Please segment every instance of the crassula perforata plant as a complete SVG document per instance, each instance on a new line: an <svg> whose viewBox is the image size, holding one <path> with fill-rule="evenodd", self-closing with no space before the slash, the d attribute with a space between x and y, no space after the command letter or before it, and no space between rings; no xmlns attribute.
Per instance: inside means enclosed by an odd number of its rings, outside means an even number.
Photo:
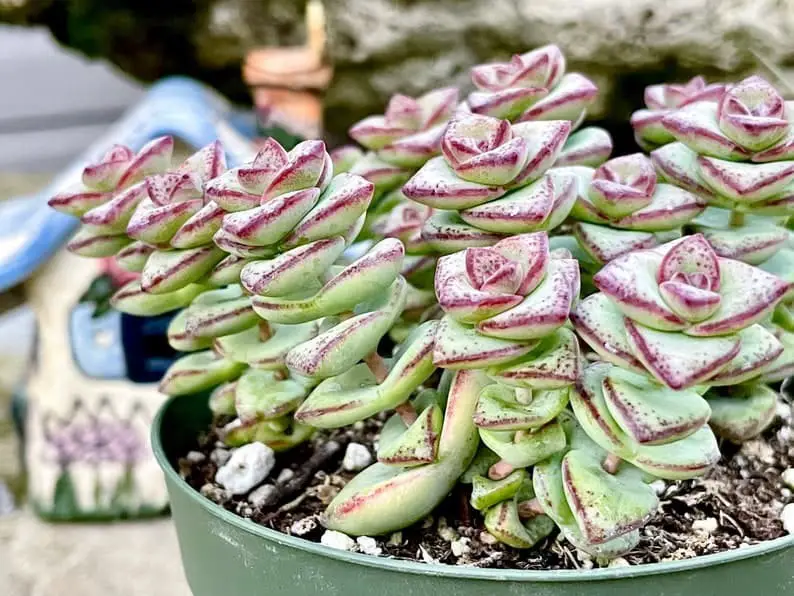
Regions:
<svg viewBox="0 0 794 596"><path fill-rule="evenodd" d="M436 295L445 316L433 325L433 340L428 346L431 364L446 369L450 382L445 417L435 404L435 424L423 423L424 433L415 432L412 425L401 437L413 439L413 452L420 446L429 458L415 464L412 456L410 469L390 469L379 463L346 487L329 507L327 521L329 527L357 534L398 529L428 514L452 488L473 460L480 438L497 457L487 476L471 475L475 486L473 506L484 511L487 529L506 543L521 548L529 548L553 529L551 521L539 512L526 509L534 494L525 469L565 446L565 432L556 419L568 404L568 392L577 377L580 357L574 332L563 328L579 290L578 265L568 254L551 254L545 232L510 237L489 248L473 248L440 258L436 275ZM391 427L400 423L395 418L385 427L380 450L394 451ZM421 499L406 500L406 490L424 495ZM410 453L404 440L400 444L403 453Z"/></svg>
<svg viewBox="0 0 794 596"><path fill-rule="evenodd" d="M404 528L431 513L462 482L491 535L514 548L529 548L557 529L573 546L605 560L635 548L641 527L657 510L658 498L648 483L657 478L674 481L701 475L719 459L716 436L738 443L761 433L774 415L777 396L765 383L780 381L794 370L792 248L775 238L774 249L744 240L738 253L726 252L711 224L720 217L744 234L748 223L767 222L768 196L727 203L709 178L669 175L658 152L686 150L696 167L716 156L687 148L688 136L659 149L651 161L639 153L610 160L601 133L572 133L594 96L585 78L567 74L560 51L550 47L473 71L478 90L462 108L448 89L415 100L398 95L383 115L359 123L351 134L372 153L348 146L329 154L321 141L305 141L289 152L270 139L251 162L227 170L219 143L171 168L171 139L158 139L137 154L119 146L86 170L83 187L57 196L52 205L83 218L83 226L70 248L88 256L115 256L124 267L142 274L114 297L116 308L142 316L179 310L168 329L169 342L185 353L162 380L161 389L171 395L211 391L210 409L234 420L220 432L229 447L259 440L281 451L308 439L319 429L341 428L389 411L376 447L378 461L346 485L322 516L326 527L355 535L377 535ZM727 139L775 129L766 108L747 106L765 94L737 93L745 108L723 106L734 86L718 102L699 84L667 89L661 122L710 104ZM570 215L598 292L579 302L581 266L571 255L579 248L570 236L548 238ZM403 190L384 196L373 210L382 180L396 187L418 168ZM757 153L716 157L734 165L754 166ZM784 214L788 199L775 194L774 218ZM377 165L400 176L377 178ZM387 333L396 346L383 352Z"/></svg>
<svg viewBox="0 0 794 596"><path fill-rule="evenodd" d="M632 252L610 262L592 279L600 292L582 300L572 317L579 334L605 362L656 382L659 390L626 391L629 406L600 411L594 405L598 400L589 394L576 413L583 422L585 410L592 414L593 429L602 428L614 417L641 414L648 419L621 423L622 432L594 432L600 445L612 444L611 451L647 471L665 477L666 467L676 470L706 467L715 449L704 426L709 419L716 432L732 440L744 440L760 433L773 416L776 402L775 394L757 381L767 367L774 366L784 347L761 323L791 289L791 284L752 265L718 256L703 235L697 234L651 249ZM644 444L670 444L668 448L655 447L650 458ZM647 433L650 441L642 441L639 432ZM678 402L673 412L663 411ZM697 448L681 448L689 442Z"/></svg>
<svg viewBox="0 0 794 596"><path fill-rule="evenodd" d="M611 159L596 169L579 166L560 169L576 175L578 183L578 197L570 215L579 222L572 228L580 245L596 263L603 264L621 255L638 249L649 248L667 240L670 235L680 236L682 227L705 209L706 202L694 194L670 184L658 181L653 163L644 155L638 153Z"/></svg>
<svg viewBox="0 0 794 596"><path fill-rule="evenodd" d="M578 128L585 118L588 109L598 96L598 88L591 80L579 73L566 73L566 59L560 48L555 45L547 45L523 54L516 54L509 61L482 64L472 68L471 79L477 90L469 95L462 109L477 114L518 122L549 120L570 120L572 130ZM573 134L567 139L556 160L556 165L578 165L597 166L608 158L612 150L612 139L605 129L588 127Z"/></svg>
<svg viewBox="0 0 794 596"><path fill-rule="evenodd" d="M488 116L462 114L453 119L445 130L441 144L443 155L430 160L403 186L403 193L412 200L437 210L424 222L421 234L424 241L439 253L448 254L469 247L487 247L510 235L552 229L560 225L568 215L576 199L576 180L572 175L548 169L554 164L571 130L571 123L566 120L533 121L516 124Z"/></svg>
<svg viewBox="0 0 794 596"><path fill-rule="evenodd" d="M792 116L781 94L762 77L754 76L726 88L719 101L699 101L672 111L662 118L661 125L677 140L654 151L651 156L658 171L666 180L700 196L713 207L696 220L696 230L703 233L720 256L737 259L753 264L759 264L770 258L788 241L788 231L776 224L794 213L794 131L789 120Z"/></svg>
<svg viewBox="0 0 794 596"><path fill-rule="evenodd" d="M675 137L665 128L662 122L663 118L676 109L698 102L719 102L725 90L726 85L719 83L707 83L703 76L695 76L686 83L678 84L657 84L646 87L644 94L646 108L634 112L631 117L631 124L634 129L637 142L643 149L650 150L674 141Z"/></svg>

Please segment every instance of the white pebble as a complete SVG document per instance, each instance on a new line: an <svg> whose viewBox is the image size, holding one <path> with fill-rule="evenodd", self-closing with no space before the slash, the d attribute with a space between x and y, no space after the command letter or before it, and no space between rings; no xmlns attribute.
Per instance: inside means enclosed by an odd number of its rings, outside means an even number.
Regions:
<svg viewBox="0 0 794 596"><path fill-rule="evenodd" d="M214 463L219 467L220 467L226 464L231 456L231 452L225 448L215 448L210 455L210 460Z"/></svg>
<svg viewBox="0 0 794 596"><path fill-rule="evenodd" d="M271 448L260 442L253 442L236 449L226 464L217 471L215 480L234 495L245 494L264 480L275 465L275 453Z"/></svg>
<svg viewBox="0 0 794 596"><path fill-rule="evenodd" d="M794 534L794 503L785 506L782 511L780 517L783 524L785 530L790 534Z"/></svg>
<svg viewBox="0 0 794 596"><path fill-rule="evenodd" d="M667 484L664 480L658 479L649 484L649 485L657 496L662 496L665 492L667 488Z"/></svg>
<svg viewBox="0 0 794 596"><path fill-rule="evenodd" d="M369 451L365 446L351 441L347 446L342 465L344 470L353 472L362 470L372 463L372 457Z"/></svg>
<svg viewBox="0 0 794 596"><path fill-rule="evenodd" d="M789 445L794 437L794 429L789 426L784 426L779 429L777 434L777 438L782 444Z"/></svg>
<svg viewBox="0 0 794 596"><path fill-rule="evenodd" d="M400 546L403 541L403 536L401 531L392 533L387 543L391 546Z"/></svg>
<svg viewBox="0 0 794 596"><path fill-rule="evenodd" d="M277 478L277 483L282 484L286 483L293 478L295 474L294 471L288 468L282 469Z"/></svg>
<svg viewBox="0 0 794 596"><path fill-rule="evenodd" d="M462 537L450 543L450 547L453 555L459 558L470 550L469 545L469 538Z"/></svg>
<svg viewBox="0 0 794 596"><path fill-rule="evenodd" d="M248 497L248 502L255 507L260 508L267 504L277 490L276 487L270 484L265 484L252 491Z"/></svg>
<svg viewBox="0 0 794 596"><path fill-rule="evenodd" d="M356 539L360 552L370 555L374 556L378 556L382 554L382 549L378 546L377 542L374 538L366 536L361 536Z"/></svg>
<svg viewBox="0 0 794 596"><path fill-rule="evenodd" d="M695 520L692 524L692 529L694 532L701 533L709 535L713 534L718 528L718 521L714 518L707 518L702 520Z"/></svg>
<svg viewBox="0 0 794 596"><path fill-rule="evenodd" d="M200 463L204 461L206 457L203 453L196 451L190 451L186 456L187 461L191 463Z"/></svg>
<svg viewBox="0 0 794 596"><path fill-rule="evenodd" d="M321 537L321 544L331 548L346 551L351 551L355 549L356 543L352 538L341 532L331 530L327 530Z"/></svg>
<svg viewBox="0 0 794 596"><path fill-rule="evenodd" d="M313 516L303 518L293 523L290 529L290 534L297 536L304 536L315 530L318 526L317 519Z"/></svg>
<svg viewBox="0 0 794 596"><path fill-rule="evenodd" d="M631 563L623 557L617 557L609 562L608 567L611 568L618 568L627 567L631 566Z"/></svg>
<svg viewBox="0 0 794 596"><path fill-rule="evenodd" d="M787 468L782 474L781 478L784 484L790 489L794 489L794 468Z"/></svg>
<svg viewBox="0 0 794 596"><path fill-rule="evenodd" d="M741 453L745 456L758 459L763 462L769 464L775 463L775 453L771 446L762 440L758 439L754 439L743 443L741 449Z"/></svg>

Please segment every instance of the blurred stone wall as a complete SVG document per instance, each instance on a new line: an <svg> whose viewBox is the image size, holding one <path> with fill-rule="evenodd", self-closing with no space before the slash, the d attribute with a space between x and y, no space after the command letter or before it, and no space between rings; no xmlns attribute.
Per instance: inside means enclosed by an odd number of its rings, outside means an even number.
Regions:
<svg viewBox="0 0 794 596"><path fill-rule="evenodd" d="M757 67L759 55L771 64L794 64L794 0L325 0L337 75L327 97L329 129L342 133L350 123L367 114L380 111L386 98L397 90L412 95L442 84L468 85L469 66L555 41L564 48L572 70L584 71L600 84L603 96L592 117L614 123L623 121L641 102L642 90L647 83L686 78L701 72L714 79L737 77ZM149 81L170 73L185 73L209 82L236 99L248 99L240 78L240 61L248 49L260 45L301 43L303 32L303 0L63 0L0 0L0 19L48 26L60 41L93 56L104 56L139 78Z"/></svg>

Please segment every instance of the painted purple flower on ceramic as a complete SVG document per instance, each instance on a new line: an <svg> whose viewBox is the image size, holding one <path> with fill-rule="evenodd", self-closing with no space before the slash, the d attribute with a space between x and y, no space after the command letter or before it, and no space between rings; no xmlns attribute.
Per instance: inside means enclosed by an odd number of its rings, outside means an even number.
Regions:
<svg viewBox="0 0 794 596"><path fill-rule="evenodd" d="M674 141L675 139L665 128L662 124L663 118L674 110L698 102L719 102L725 91L727 85L716 83L708 84L703 76L697 76L682 84L659 84L646 87L644 95L646 107L633 113L631 117L631 123L634 129L639 144L647 148L654 148Z"/></svg>
<svg viewBox="0 0 794 596"><path fill-rule="evenodd" d="M45 421L45 439L46 445L60 465L65 467L72 463L82 463L97 464L103 462L113 462L132 465L146 455L147 447L144 439L130 421L119 420L114 417L83 415L83 410L78 410L71 420Z"/></svg>

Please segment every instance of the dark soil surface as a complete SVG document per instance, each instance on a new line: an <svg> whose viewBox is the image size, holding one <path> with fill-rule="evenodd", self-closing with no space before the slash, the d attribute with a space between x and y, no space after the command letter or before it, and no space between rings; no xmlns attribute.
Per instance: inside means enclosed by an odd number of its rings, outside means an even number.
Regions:
<svg viewBox="0 0 794 596"><path fill-rule="evenodd" d="M789 407L781 404L780 415L764 435L741 446L722 444L723 460L704 478L674 483L655 483L661 503L660 511L643 530L641 542L635 550L613 564L641 564L684 559L741 548L786 535L779 517L783 506L792 501L792 491L784 485L780 475L794 464L794 430ZM231 496L214 482L218 458L225 454L215 432L229 420L218 420L189 456L180 461L182 475L192 487L227 509L267 527L318 542L324 531L318 519L325 507L354 474L344 471L341 465L347 443L354 441L372 448L382 424L382 419L358 423L356 427L318 434L312 442L280 456L270 478L282 478L267 504L252 504L246 496ZM403 559L501 569L573 569L593 567L597 563L555 534L528 551L517 550L498 543L485 531L480 514L469 507L465 486L459 486L435 512L421 523L389 536L376 538L380 555Z"/></svg>

